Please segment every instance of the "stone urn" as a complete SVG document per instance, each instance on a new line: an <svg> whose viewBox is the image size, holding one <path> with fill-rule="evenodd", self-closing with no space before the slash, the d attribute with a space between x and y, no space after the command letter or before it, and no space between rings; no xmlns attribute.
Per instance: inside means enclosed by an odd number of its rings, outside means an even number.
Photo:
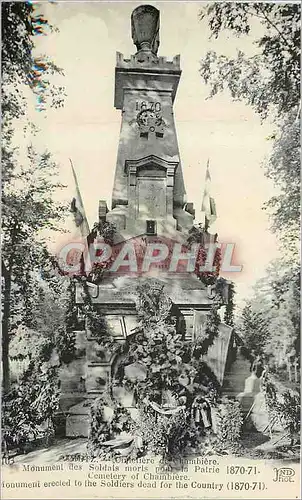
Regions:
<svg viewBox="0 0 302 500"><path fill-rule="evenodd" d="M131 17L132 37L133 41L136 46L138 51L151 51L155 54L157 53L159 42L159 38L158 34L159 28L159 11L154 7L150 5L141 5L136 8L132 13Z"/></svg>

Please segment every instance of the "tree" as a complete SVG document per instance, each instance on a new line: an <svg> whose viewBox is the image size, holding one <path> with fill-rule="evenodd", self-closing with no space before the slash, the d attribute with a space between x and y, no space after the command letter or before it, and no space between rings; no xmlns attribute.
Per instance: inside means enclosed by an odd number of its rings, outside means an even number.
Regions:
<svg viewBox="0 0 302 500"><path fill-rule="evenodd" d="M24 368L33 360L40 360L45 357L43 353L47 351L53 352L54 356L58 357L58 362L65 361L67 357L66 351L70 352L74 351L73 339L71 339L75 325L74 302L74 292L71 280L67 277L55 276L44 278L36 271L32 271L29 276L29 282L27 291L23 298L18 300L21 310L21 322L15 322L14 331L10 343L10 358L13 359L23 360ZM65 342L65 334L66 330L70 333L70 337ZM13 310L10 317L14 318Z"/></svg>
<svg viewBox="0 0 302 500"><path fill-rule="evenodd" d="M54 29L40 11L38 6L28 2L5 2L1 4L2 14L2 45L1 49L2 61L2 103L3 125L7 125L13 119L26 114L26 97L22 94L21 85L28 87L33 91L39 104L39 110L46 109L47 105L58 107L63 105L64 89L59 86L50 85L48 79L51 74L59 73L63 74L62 69L55 65L53 61L46 56L34 56L34 41L36 36L46 35Z"/></svg>
<svg viewBox="0 0 302 500"><path fill-rule="evenodd" d="M232 59L225 56L219 56L214 52L208 52L201 64L201 74L204 79L211 87L211 95L215 95L227 87L233 98L243 101L250 105L265 119L270 113L282 117L290 111L299 107L300 91L300 5L296 4L254 3L223 3L213 2L205 7L200 14L201 19L207 18L212 35L217 39L223 30L229 30L237 36L245 36L251 33L256 20L260 21L263 31L263 35L255 41L256 53L250 57L239 51L236 59Z"/></svg>
<svg viewBox="0 0 302 500"><path fill-rule="evenodd" d="M274 124L275 130L268 139L272 141L272 150L264 169L265 175L273 181L278 189L277 194L268 200L264 207L269 211L272 223L271 228L277 235L283 246L283 259L271 263L267 270L266 276L256 284L254 296L244 309L238 323L238 328L248 347L258 353L269 357L272 365L278 367L294 356L298 357L300 352L300 316L300 298L299 287L300 281L299 258L300 194L300 156L299 123L301 112L300 83L300 4L258 3L250 2L240 3L214 3L206 5L199 17L207 20L212 36L217 39L224 31L228 31L239 37L249 36L257 27L254 39L255 53L249 57L240 49L234 58L219 55L214 51L208 52L201 63L201 76L210 87L210 97L227 89L233 99L241 101L252 107L262 120L269 118Z"/></svg>
<svg viewBox="0 0 302 500"><path fill-rule="evenodd" d="M299 119L301 111L300 88L300 4L257 3L252 2L240 3L222 3L214 2L204 7L200 14L200 19L206 19L213 37L218 38L225 29L241 38L253 32L256 22L261 25L262 34L255 41L255 55L248 56L239 50L236 58L230 58L210 50L201 62L201 76L210 87L210 97L227 89L234 100L240 100L251 106L264 119L269 117L275 121L276 131L269 139L274 140L272 154L265 168L265 174L274 181L279 190L279 194L270 199L266 206L271 211L272 227L286 247L286 251L289 252L288 244L290 240L294 256L298 257L296 245L299 238L299 217L300 197L299 188L300 184L299 177L300 164Z"/></svg>
<svg viewBox="0 0 302 500"><path fill-rule="evenodd" d="M46 34L50 26L33 4L20 2L7 2L2 4L2 95L3 101L2 182L2 231L3 235L2 256L3 298L2 350L4 391L8 391L10 386L9 363L9 344L11 336L20 322L24 321L30 310L28 302L31 291L33 270L38 272L52 261L46 243L41 236L43 229L57 229L57 223L63 215L64 207L54 201L53 195L61 185L56 180L56 167L49 152L37 153L30 141L23 144L23 148L15 141L14 132L22 124L27 132L36 132L34 125L24 120L27 110L27 96L29 88L36 95L41 111L51 96L51 104L59 107L62 103L62 89L52 87L48 80L50 74L61 70L46 58L33 57L34 37L38 34Z"/></svg>
<svg viewBox="0 0 302 500"><path fill-rule="evenodd" d="M237 331L244 341L246 347L256 355L263 355L266 342L268 334L267 322L265 318L261 312L257 311L252 307L251 303L247 303L243 309L241 316L238 323L238 327Z"/></svg>
<svg viewBox="0 0 302 500"><path fill-rule="evenodd" d="M271 368L280 368L300 357L300 273L298 268L285 268L281 259L270 264L264 277L255 284L253 296L245 306L238 320L238 331L248 348L258 354L265 355Z"/></svg>
<svg viewBox="0 0 302 500"><path fill-rule="evenodd" d="M274 142L269 162L265 167L265 172L268 178L272 179L281 189L280 194L274 196L267 202L266 207L272 215L272 230L279 235L282 242L285 255L297 262L299 259L299 251L297 243L299 240L300 218L300 149L299 145L300 137L300 124L296 117L296 111L294 110L288 114L280 124L280 127L273 138Z"/></svg>
<svg viewBox="0 0 302 500"><path fill-rule="evenodd" d="M26 304L30 294L32 282L31 273L35 270L39 272L44 265L51 260L46 244L38 235L44 228L55 228L54 223L63 215L63 208L53 200L53 195L59 184L53 180L54 170L54 165L49 161L50 157L48 153L39 158L30 151L30 164L31 168L23 169L18 173L11 176L16 182L15 186L10 182L4 186L2 202L3 211L2 220L2 232L3 236L2 247L3 302L3 323L2 327L3 343L3 375L5 387L9 388L9 379L8 352L10 335L14 330L16 323L23 320L25 314L30 312L30 304ZM25 312L20 309L22 301Z"/></svg>
<svg viewBox="0 0 302 500"><path fill-rule="evenodd" d="M280 366L287 362L290 357L300 357L300 274L298 266L285 267L282 260L272 261L265 276L256 283L254 296L252 300L253 307L258 311L267 319L268 327L268 334L266 339L265 350L268 356L271 356L274 366Z"/></svg>

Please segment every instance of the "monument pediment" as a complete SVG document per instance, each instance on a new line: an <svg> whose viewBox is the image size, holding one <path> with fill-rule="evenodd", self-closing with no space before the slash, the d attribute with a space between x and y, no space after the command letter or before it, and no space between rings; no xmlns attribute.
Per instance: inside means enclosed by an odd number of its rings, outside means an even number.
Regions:
<svg viewBox="0 0 302 500"><path fill-rule="evenodd" d="M179 163L178 161L168 161L162 158L158 157L154 155L150 155L139 159L129 160L125 160L125 172L127 175L130 171L132 173L136 172L140 175L147 171L151 173L153 171L157 172L162 171L169 171L173 168L173 174Z"/></svg>

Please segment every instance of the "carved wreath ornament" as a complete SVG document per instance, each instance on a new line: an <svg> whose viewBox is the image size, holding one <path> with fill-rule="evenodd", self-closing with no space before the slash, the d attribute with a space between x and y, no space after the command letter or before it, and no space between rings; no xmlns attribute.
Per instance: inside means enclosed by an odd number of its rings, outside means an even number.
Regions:
<svg viewBox="0 0 302 500"><path fill-rule="evenodd" d="M161 107L161 102L152 102L142 101L140 104L137 100L136 105L136 109L138 112L136 118L136 122L139 128L141 138L142 137L148 137L148 133L155 133L156 137L163 137L164 131L165 123L162 116Z"/></svg>

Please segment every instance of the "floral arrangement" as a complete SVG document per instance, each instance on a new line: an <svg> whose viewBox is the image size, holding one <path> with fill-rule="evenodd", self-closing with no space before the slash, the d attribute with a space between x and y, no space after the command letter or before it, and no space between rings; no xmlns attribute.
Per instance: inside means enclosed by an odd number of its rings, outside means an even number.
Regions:
<svg viewBox="0 0 302 500"><path fill-rule="evenodd" d="M131 416L128 410L115 401L107 392L94 400L90 408L90 428L88 440L87 449L90 455L105 458L106 456L110 457L110 453L102 444L107 441L113 439L122 432L129 432L131 429Z"/></svg>

